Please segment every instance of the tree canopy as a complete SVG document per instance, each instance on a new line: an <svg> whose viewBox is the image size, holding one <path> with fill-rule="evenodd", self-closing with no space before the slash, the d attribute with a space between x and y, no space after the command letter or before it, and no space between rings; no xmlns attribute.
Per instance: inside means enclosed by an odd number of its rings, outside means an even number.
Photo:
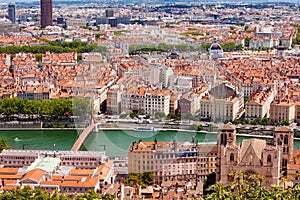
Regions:
<svg viewBox="0 0 300 200"><path fill-rule="evenodd" d="M57 117L60 116L64 116L67 114L72 114L78 116L80 116L91 112L90 100L87 98L69 98L65 99L65 98L50 100L45 99L43 100L33 100L14 98L6 98L0 100L0 112L8 118L13 115L17 115L20 114L29 116L36 115L40 115L53 116Z"/></svg>
<svg viewBox="0 0 300 200"><path fill-rule="evenodd" d="M284 199L295 200L300 198L300 184L296 185L293 187L285 188L278 186L273 185L270 189L267 188L262 184L265 179L266 178L262 176L257 174L252 174L248 175L240 171L231 171L228 175L231 180L228 186L226 186L219 182L209 187L208 190L210 192L205 199L210 200L220 200L226 199L231 200L238 199L242 200L251 199Z"/></svg>
<svg viewBox="0 0 300 200"><path fill-rule="evenodd" d="M43 54L47 52L48 51L55 53L75 52L79 53L98 52L105 54L107 53L107 48L103 46L100 46L96 44L89 44L86 42L75 41L71 42L64 42L52 41L44 40L49 43L49 45L41 46L12 46L0 47L0 53L3 53L14 54L22 52L27 53L39 54Z"/></svg>
<svg viewBox="0 0 300 200"><path fill-rule="evenodd" d="M135 173L130 173L128 177L126 178L125 183L129 185L134 185L135 183L135 182L142 187L145 187L153 184L154 182L154 177L152 173L153 172L144 172L143 174Z"/></svg>
<svg viewBox="0 0 300 200"><path fill-rule="evenodd" d="M91 190L90 192L84 194L70 195L58 194L56 190L53 194L49 194L46 190L41 190L43 189L39 187L35 189L31 189L31 187L30 186L26 186L22 188L13 189L11 192L4 191L4 192L0 194L0 199L3 200L17 199L20 200L36 199L49 200L72 200L70 199L77 200L89 199L98 200L111 200L115 199L115 195L105 194L99 194L94 191Z"/></svg>

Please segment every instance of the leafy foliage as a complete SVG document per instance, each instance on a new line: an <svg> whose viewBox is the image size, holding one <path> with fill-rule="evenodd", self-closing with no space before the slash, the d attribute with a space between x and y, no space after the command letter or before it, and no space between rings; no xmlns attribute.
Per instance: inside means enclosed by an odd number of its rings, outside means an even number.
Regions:
<svg viewBox="0 0 300 200"><path fill-rule="evenodd" d="M8 117L8 118L13 115L20 114L29 116L36 115L56 116L56 117L60 116L64 116L68 113L72 113L75 115L79 116L86 113L90 112L90 103L89 99L85 98L73 98L63 99L65 98L50 100L33 100L13 98L6 98L0 100L0 108L1 106L0 112Z"/></svg>
<svg viewBox="0 0 300 200"><path fill-rule="evenodd" d="M69 200L73 199L78 200L111 200L115 199L115 195L105 194L99 194L92 190L88 193L75 195L74 197L68 196L70 195L58 194L56 190L54 193L50 194L45 190L39 187L40 188L33 189L32 190L30 186L26 186L23 188L14 189L10 192L4 191L4 192L0 194L0 199L3 200L25 200L32 199L39 200L37 199L46 200Z"/></svg>
<svg viewBox="0 0 300 200"><path fill-rule="evenodd" d="M103 46L100 46L96 44L89 44L85 42L76 41L70 42L63 42L53 41L43 40L49 43L49 45L45 46L12 46L0 47L0 53L16 54L21 52L37 54L43 54L47 52L48 51L55 53L73 52L82 53L95 52L99 52L105 54L106 54L107 50L107 48Z"/></svg>
<svg viewBox="0 0 300 200"><path fill-rule="evenodd" d="M178 44L174 45L174 44L161 43L157 45L143 45L133 44L129 46L129 54L133 55L134 54L142 53L155 52L169 52L174 51L187 52L194 51L195 49L193 45L185 44Z"/></svg>
<svg viewBox="0 0 300 200"><path fill-rule="evenodd" d="M6 138L1 137L0 140L0 153L1 153L3 149L11 149L11 147L7 145L6 140Z"/></svg>
<svg viewBox="0 0 300 200"><path fill-rule="evenodd" d="M130 173L128 177L126 178L125 183L129 185L134 185L135 183L135 182L142 187L145 187L153 184L154 182L154 177L152 173L153 172L144 172L143 174L135 173Z"/></svg>
<svg viewBox="0 0 300 200"><path fill-rule="evenodd" d="M231 171L228 175L232 180L227 187L221 183L217 183L208 187L208 189L211 193L208 194L205 199L209 200L212 199L216 200L223 199L233 200L236 199L244 200L249 199L287 199L294 200L299 199L300 195L299 190L300 192L300 185L296 185L293 187L285 188L278 186L273 185L271 189L268 189L262 184L265 179L263 176L255 174L248 175L240 171Z"/></svg>
<svg viewBox="0 0 300 200"><path fill-rule="evenodd" d="M223 51L227 52L238 51L243 49L243 45L241 44L236 44L233 42L226 42L221 44L220 44L223 49ZM204 43L200 45L200 49L204 50L208 50L210 48L211 44L209 43Z"/></svg>

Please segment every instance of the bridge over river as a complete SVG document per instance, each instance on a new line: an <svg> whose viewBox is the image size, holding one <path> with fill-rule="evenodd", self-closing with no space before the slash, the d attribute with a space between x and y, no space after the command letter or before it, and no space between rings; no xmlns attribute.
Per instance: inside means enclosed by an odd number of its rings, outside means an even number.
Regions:
<svg viewBox="0 0 300 200"><path fill-rule="evenodd" d="M80 149L84 142L91 133L92 133L96 126L96 124L92 123L86 128L85 128L76 141L73 146L71 150L72 151L78 151Z"/></svg>

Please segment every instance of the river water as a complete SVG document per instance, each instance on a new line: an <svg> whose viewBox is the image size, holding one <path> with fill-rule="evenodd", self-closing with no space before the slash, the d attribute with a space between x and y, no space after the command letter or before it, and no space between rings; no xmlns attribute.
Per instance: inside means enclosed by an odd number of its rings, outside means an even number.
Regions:
<svg viewBox="0 0 300 200"><path fill-rule="evenodd" d="M144 141L154 141L155 137L159 141L171 141L174 137L178 141L184 142L185 141L191 141L193 136L199 142L216 142L217 136L216 134L198 134L189 132L165 131L161 131L157 133L140 132L116 130L107 130L92 133L87 139L81 149L93 151L98 150L106 150L106 154L109 156L126 156L128 147L133 141L137 141L141 139ZM21 149L54 150L70 150L78 137L78 132L73 130L35 130L31 131L23 130L17 131L0 131L0 137L5 137L9 146L15 149ZM295 141L295 149L300 149L300 141ZM240 142L248 137L238 137L236 141Z"/></svg>

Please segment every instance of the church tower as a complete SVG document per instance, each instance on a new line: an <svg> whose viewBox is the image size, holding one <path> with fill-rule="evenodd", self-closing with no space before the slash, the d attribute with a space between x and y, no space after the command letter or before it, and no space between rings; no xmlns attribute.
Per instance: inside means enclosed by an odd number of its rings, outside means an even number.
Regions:
<svg viewBox="0 0 300 200"><path fill-rule="evenodd" d="M234 150L238 147L236 147L236 127L233 125L224 124L219 130L217 143L218 147L218 154L216 162L216 180L221 180L221 175L222 177L223 172L221 172L222 168L221 166L223 166L227 164L227 162L235 163L237 160L238 154L237 156L237 151ZM227 151L227 147L230 147L231 151Z"/></svg>
<svg viewBox="0 0 300 200"><path fill-rule="evenodd" d="M281 167L284 172L287 168L287 165L293 163L293 159L294 141L294 133L292 129L288 127L275 127L274 134L274 139L273 141L274 145L278 145L279 148L281 148L281 156L282 160L281 161Z"/></svg>

